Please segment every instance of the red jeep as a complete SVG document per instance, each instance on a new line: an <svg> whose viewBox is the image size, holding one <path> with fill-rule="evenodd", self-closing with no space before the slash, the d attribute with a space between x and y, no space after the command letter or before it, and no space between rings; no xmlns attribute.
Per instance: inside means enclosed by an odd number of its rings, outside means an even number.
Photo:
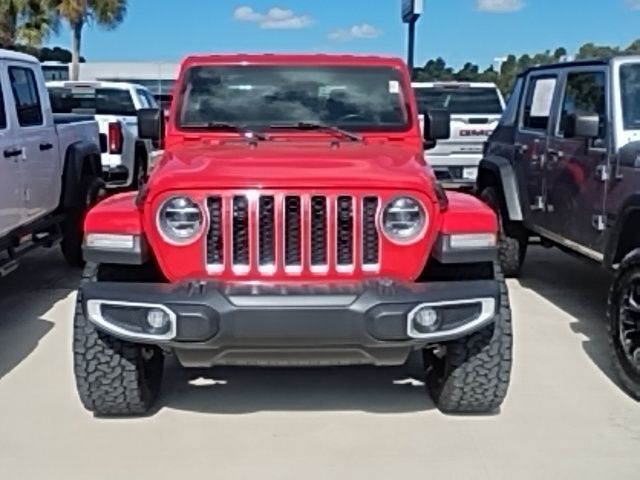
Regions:
<svg viewBox="0 0 640 480"><path fill-rule="evenodd" d="M165 354L173 353L183 366L200 368L222 365L273 366L402 365L416 349L424 355L426 383L437 406L445 412L486 412L498 409L507 394L512 360L512 328L507 288L495 262L497 221L493 211L469 195L443 192L423 158L423 149L448 136L449 114L433 110L427 117L423 139L407 67L398 59L324 55L218 55L187 58L182 65L167 125L160 111L148 110L139 113L140 137L164 141L165 151L141 191L113 196L96 206L87 216L84 253L87 264L78 298L74 332L75 377L84 407L100 415L142 414L150 408L160 389Z"/></svg>

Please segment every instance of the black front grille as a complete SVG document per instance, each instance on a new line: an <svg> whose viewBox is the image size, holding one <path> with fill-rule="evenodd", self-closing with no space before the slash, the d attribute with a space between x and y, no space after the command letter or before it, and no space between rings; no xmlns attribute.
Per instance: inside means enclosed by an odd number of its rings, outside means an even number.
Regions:
<svg viewBox="0 0 640 480"><path fill-rule="evenodd" d="M379 263L379 238L376 223L377 213L379 202L377 197L365 197L363 200L362 227L362 260L364 265L375 265Z"/></svg>
<svg viewBox="0 0 640 480"><path fill-rule="evenodd" d="M256 269L263 275L270 275L284 268L291 275L303 273L319 273L333 269L346 273L365 267L369 273L380 267L380 239L377 218L381 200L376 196L322 195L280 195L267 193L256 198L252 198L242 195L217 195L208 198L209 228L206 240L206 260L211 272L221 272L233 268L235 274L248 274Z"/></svg>
<svg viewBox="0 0 640 480"><path fill-rule="evenodd" d="M311 198L311 266L323 266L328 264L327 253L327 204L326 197L315 196Z"/></svg>
<svg viewBox="0 0 640 480"><path fill-rule="evenodd" d="M243 196L237 196L233 198L233 265L248 266L250 261L249 244L249 208L248 199Z"/></svg>
<svg viewBox="0 0 640 480"><path fill-rule="evenodd" d="M340 196L337 202L337 264L341 266L353 265L353 201L352 197Z"/></svg>
<svg viewBox="0 0 640 480"><path fill-rule="evenodd" d="M301 204L300 197L288 196L285 199L285 228L284 232L285 242L285 266L297 266L301 265Z"/></svg>
<svg viewBox="0 0 640 480"><path fill-rule="evenodd" d="M222 222L222 197L209 197L207 200L207 206L209 213L210 225L207 237L207 261L208 265L223 265L224 261L223 225Z"/></svg>
<svg viewBox="0 0 640 480"><path fill-rule="evenodd" d="M259 262L260 266L264 266L275 265L275 200L273 196L262 196L259 201Z"/></svg>

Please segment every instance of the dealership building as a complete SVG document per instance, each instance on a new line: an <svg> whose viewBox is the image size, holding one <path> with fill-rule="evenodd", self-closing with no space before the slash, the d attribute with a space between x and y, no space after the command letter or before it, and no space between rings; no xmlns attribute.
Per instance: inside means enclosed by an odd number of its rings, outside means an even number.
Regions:
<svg viewBox="0 0 640 480"><path fill-rule="evenodd" d="M117 81L135 83L145 86L157 97L169 95L178 74L179 64L174 62L88 62L80 64L79 79L86 81ZM42 66L46 80L70 80L70 64L55 62L44 62Z"/></svg>

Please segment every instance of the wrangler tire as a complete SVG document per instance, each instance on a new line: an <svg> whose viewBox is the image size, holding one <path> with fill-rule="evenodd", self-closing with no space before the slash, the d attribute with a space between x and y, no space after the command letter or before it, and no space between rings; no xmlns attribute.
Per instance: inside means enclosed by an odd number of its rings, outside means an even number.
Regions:
<svg viewBox="0 0 640 480"><path fill-rule="evenodd" d="M73 344L74 370L78 394L84 407L98 416L139 416L147 414L159 395L163 375L164 355L158 347L135 344L118 339L98 329L85 315L81 293L79 291L77 301L74 321ZM98 266L94 264L86 264L82 282L96 281Z"/></svg>
<svg viewBox="0 0 640 480"><path fill-rule="evenodd" d="M452 414L472 414L493 413L499 409L506 397L509 385L512 366L512 326L510 305L506 283L498 265L495 266L495 277L500 283L500 297L499 314L494 323L467 337L458 340L447 342L440 346L440 352L429 349L424 350L425 364L427 368L426 384L436 405L442 412Z"/></svg>
<svg viewBox="0 0 640 480"><path fill-rule="evenodd" d="M614 369L624 388L635 400L640 400L640 308L637 307L640 294L640 249L632 252L622 261L612 284L608 300L608 316L610 335L610 346Z"/></svg>
<svg viewBox="0 0 640 480"><path fill-rule="evenodd" d="M504 211L499 193L495 187L486 187L481 193L480 198L493 209L498 217L499 223L498 254L503 273L508 278L517 278L520 274L526 254L528 243L527 235L517 225L512 227L507 225L504 219ZM508 230L514 230L512 233Z"/></svg>

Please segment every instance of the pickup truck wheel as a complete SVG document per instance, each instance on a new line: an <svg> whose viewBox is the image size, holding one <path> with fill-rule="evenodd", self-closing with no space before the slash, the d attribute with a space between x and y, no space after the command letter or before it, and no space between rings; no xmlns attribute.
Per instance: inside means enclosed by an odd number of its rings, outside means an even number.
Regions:
<svg viewBox="0 0 640 480"><path fill-rule="evenodd" d="M61 249L64 257L68 264L74 267L82 267L84 264L82 253L82 244L84 235L83 226L85 217L88 210L106 196L106 189L104 181L96 177L86 176L82 178L79 188L83 196L84 204L70 209L67 213L67 217L62 226L62 233L63 237L61 245Z"/></svg>
<svg viewBox="0 0 640 480"><path fill-rule="evenodd" d="M525 232L509 232L505 224L500 197L495 187L486 187L480 194L481 199L495 211L499 221L498 256L505 276L509 278L515 278L519 276L526 254L528 239Z"/></svg>
<svg viewBox="0 0 640 480"><path fill-rule="evenodd" d="M468 413L490 413L495 411L502 405L508 390L512 365L512 326L510 305L506 283L498 265L495 266L495 276L500 281L501 289L499 314L494 323L467 337L440 345L437 349L424 349L424 357L427 370L426 384L437 407L445 413L459 414Z"/></svg>
<svg viewBox="0 0 640 480"><path fill-rule="evenodd" d="M87 318L84 311L81 293L79 292L75 312L73 345L74 369L77 389L82 403L87 410L101 416L140 415L146 414L155 402L160 391L163 373L164 359L163 353L158 347L140 345L119 340L99 330ZM98 266L94 264L87 264L83 276L83 282L96 282Z"/></svg>
<svg viewBox="0 0 640 480"><path fill-rule="evenodd" d="M640 400L640 250L636 250L627 256L622 262L613 282L608 301L608 313L610 328L610 342L615 370L624 387L636 400Z"/></svg>

